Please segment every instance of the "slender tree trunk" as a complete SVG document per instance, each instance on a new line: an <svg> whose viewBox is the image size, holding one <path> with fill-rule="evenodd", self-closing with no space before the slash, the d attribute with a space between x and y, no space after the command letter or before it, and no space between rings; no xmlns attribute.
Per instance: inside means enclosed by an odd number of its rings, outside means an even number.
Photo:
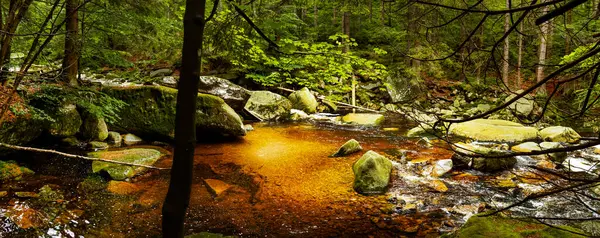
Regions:
<svg viewBox="0 0 600 238"><path fill-rule="evenodd" d="M0 76L0 80L5 87L7 81L6 78L6 74L8 70L7 66L10 60L11 45L13 37L17 27L27 11L33 0L25 0L21 1L11 0L9 6L9 12L4 21L4 25L2 29L5 33L2 35L0 43L1 44L0 51L0 61L1 65Z"/></svg>
<svg viewBox="0 0 600 238"><path fill-rule="evenodd" d="M571 49L570 50L571 39L571 35L570 26L572 23L572 10L569 10L566 14L566 22L567 26L565 30L565 55L567 55L570 53Z"/></svg>
<svg viewBox="0 0 600 238"><path fill-rule="evenodd" d="M385 4L384 0L381 0L381 12L380 16L381 20L381 25L385 25Z"/></svg>
<svg viewBox="0 0 600 238"><path fill-rule="evenodd" d="M509 62L510 44L509 37L507 36L504 41L502 65L503 65L502 70L502 79L505 85L509 88L510 88L509 79L509 74L508 76L509 70ZM505 33L509 31L510 27L510 14L506 13L508 14L505 14L504 31ZM510 7L510 0L506 0L506 6L508 10Z"/></svg>
<svg viewBox="0 0 600 238"><path fill-rule="evenodd" d="M80 55L78 21L78 16L77 9L79 4L79 0L66 0L66 30L65 43L63 63L62 65L63 73L63 81L72 86L78 86L77 76L78 72L78 59Z"/></svg>
<svg viewBox="0 0 600 238"><path fill-rule="evenodd" d="M184 18L184 44L183 42L181 75L178 85L178 89L176 109L175 128L175 147L169 187L165 201L162 210L162 219L163 237L168 238L174 237L176 238L183 237L185 216L189 203L192 182L193 162L196 140L196 111L197 91L200 73L200 66L202 54L202 45L205 22L205 8L206 0L187 0Z"/></svg>
<svg viewBox="0 0 600 238"><path fill-rule="evenodd" d="M368 2L369 14L369 21L372 21L373 12L373 8L372 3L373 5L373 0L369 0Z"/></svg>
<svg viewBox="0 0 600 238"><path fill-rule="evenodd" d="M314 12L313 21L315 29L317 26L318 28L318 14L317 1L315 1L314 4Z"/></svg>
<svg viewBox="0 0 600 238"><path fill-rule="evenodd" d="M519 34L518 41L518 53L517 72L517 88L520 89L522 84L521 66L522 62L522 57L523 39L523 35L521 34ZM523 28L524 22L521 22L519 28L519 32L523 33Z"/></svg>
<svg viewBox="0 0 600 238"><path fill-rule="evenodd" d="M336 13L337 15L337 10L335 6L333 8L333 17L332 21L334 25L337 23L337 19L336 21L337 18Z"/></svg>
<svg viewBox="0 0 600 238"><path fill-rule="evenodd" d="M541 28L540 41L538 61L538 66L536 70L536 78L537 82L540 82L544 77L544 65L546 62L546 58L547 42L549 27L549 22L547 22L542 24ZM539 87L537 91L539 93L544 93L546 92L546 88L545 84ZM549 7L547 6L546 5L543 9L543 14L545 14L549 11Z"/></svg>
<svg viewBox="0 0 600 238"><path fill-rule="evenodd" d="M478 40L479 44L478 49L476 49L480 51L484 49L484 28L485 24L483 24L480 28L480 35ZM483 64L480 63L482 62L479 62L477 67L476 74L476 81L478 84L482 84L481 75Z"/></svg>
<svg viewBox="0 0 600 238"><path fill-rule="evenodd" d="M343 14L342 19L342 30L343 34L347 36L347 41L343 50L343 53L345 53L349 52L350 32L350 13L347 11L346 10Z"/></svg>

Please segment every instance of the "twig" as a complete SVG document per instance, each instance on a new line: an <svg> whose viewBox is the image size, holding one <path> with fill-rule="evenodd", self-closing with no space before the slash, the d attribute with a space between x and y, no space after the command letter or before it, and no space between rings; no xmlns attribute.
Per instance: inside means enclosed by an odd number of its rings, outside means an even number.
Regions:
<svg viewBox="0 0 600 238"><path fill-rule="evenodd" d="M12 145L4 143L0 143L0 146L16 150L31 151L36 152L49 153L61 155L67 157L94 161L98 161L117 164L124 165L142 167L151 169L164 170L168 170L171 168L162 168L146 165L131 163L117 161L104 159L100 158L95 158L78 155L75 155L48 149L41 149L37 148L27 147Z"/></svg>

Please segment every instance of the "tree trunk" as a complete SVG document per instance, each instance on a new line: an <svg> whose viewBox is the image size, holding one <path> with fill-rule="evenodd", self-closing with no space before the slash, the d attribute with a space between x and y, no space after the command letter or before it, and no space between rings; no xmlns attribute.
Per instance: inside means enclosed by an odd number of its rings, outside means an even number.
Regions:
<svg viewBox="0 0 600 238"><path fill-rule="evenodd" d="M508 72L509 74L509 50L510 44L509 37L507 36L504 41L502 65L503 65L502 72L502 80L506 87L510 88L508 77L509 78ZM506 33L509 31L510 27L510 14L507 13L506 15L505 13L504 32ZM510 7L510 0L506 0L506 6L508 10Z"/></svg>
<svg viewBox="0 0 600 238"><path fill-rule="evenodd" d="M337 22L336 23L337 16L336 18L337 10L335 6L333 8L333 17L332 21L334 26Z"/></svg>
<svg viewBox="0 0 600 238"><path fill-rule="evenodd" d="M383 0L381 0L381 12L380 16L381 20L381 25L385 25L385 1Z"/></svg>
<svg viewBox="0 0 600 238"><path fill-rule="evenodd" d="M0 42L1 46L0 51L0 61L1 67L0 74L0 80L2 80L2 85L5 86L6 82L6 74L9 69L5 67L10 60L10 55L12 39L17 27L27 11L33 0L25 0L18 5L16 0L11 0L9 6L9 11L4 21L4 25L2 28L3 32Z"/></svg>
<svg viewBox="0 0 600 238"><path fill-rule="evenodd" d="M344 49L343 48L343 53L345 53L349 52L350 32L350 13L346 11L343 13L342 20L342 30L343 34L347 36L347 37Z"/></svg>
<svg viewBox="0 0 600 238"><path fill-rule="evenodd" d="M567 26L565 30L565 55L567 55L569 54L571 49L570 48L571 38L570 36L572 32L570 31L569 27L572 23L572 10L569 10L566 14L566 22Z"/></svg>
<svg viewBox="0 0 600 238"><path fill-rule="evenodd" d="M77 9L79 4L79 0L66 0L66 31L65 42L64 55L62 67L63 71L63 81L71 86L78 86L77 76L78 72L78 59L80 55L78 21L78 16Z"/></svg>
<svg viewBox="0 0 600 238"><path fill-rule="evenodd" d="M313 19L314 23L314 27L318 27L318 14L317 1L315 1L314 6L314 14Z"/></svg>
<svg viewBox="0 0 600 238"><path fill-rule="evenodd" d="M368 2L369 14L369 21L372 21L373 12L373 8L372 4L373 0L369 0Z"/></svg>
<svg viewBox="0 0 600 238"><path fill-rule="evenodd" d="M521 34L519 34L518 43L518 53L517 72L517 88L520 89L522 84L521 66L522 60L522 55L523 39L523 35ZM524 22L521 22L519 28L519 32L523 33L523 28Z"/></svg>
<svg viewBox="0 0 600 238"><path fill-rule="evenodd" d="M541 28L540 41L538 62L538 66L536 70L536 81L539 82L544 78L544 65L546 61L547 40L549 27L549 22L546 22L542 24ZM537 93L544 93L546 92L545 83L544 85L537 89ZM549 6L545 6L544 8L543 6L543 13L541 14L546 14L549 10Z"/></svg>
<svg viewBox="0 0 600 238"><path fill-rule="evenodd" d="M175 145L171 175L168 192L162 210L162 219L163 237L183 237L184 233L184 224L186 211L188 207L192 184L193 162L196 140L196 112L197 90L199 81L202 45L205 22L205 8L206 0L187 0L184 18L184 39L183 44L181 74L178 86L178 90L176 107L175 130Z"/></svg>

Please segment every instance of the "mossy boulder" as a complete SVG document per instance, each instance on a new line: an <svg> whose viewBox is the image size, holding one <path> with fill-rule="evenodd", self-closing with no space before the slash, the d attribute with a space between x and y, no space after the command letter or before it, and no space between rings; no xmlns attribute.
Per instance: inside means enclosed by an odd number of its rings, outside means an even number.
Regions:
<svg viewBox="0 0 600 238"><path fill-rule="evenodd" d="M560 229L552 227L539 223L532 219L523 219L503 217L499 215L487 216L476 215L471 217L460 229L452 234L446 236L446 237L459 238L469 238L516 237L584 237L568 231L573 231L579 233L585 233L578 229L566 226L559 226Z"/></svg>
<svg viewBox="0 0 600 238"><path fill-rule="evenodd" d="M72 104L68 104L61 107L55 112L53 116L54 122L50 123L48 130L49 134L59 137L67 137L74 136L80 129L83 122L81 116L77 110L76 105Z"/></svg>
<svg viewBox="0 0 600 238"><path fill-rule="evenodd" d="M46 128L47 121L37 118L31 115L21 115L13 119L2 122L0 126L0 142L13 145L26 145L34 140L39 137ZM13 152L13 150L7 149L0 146L0 155L7 154Z"/></svg>
<svg viewBox="0 0 600 238"><path fill-rule="evenodd" d="M512 110L516 114L520 116L525 117L529 116L533 111L535 106L535 102L532 96L528 95L525 96L517 100L508 106L508 109ZM516 92L518 94L512 94L508 96L505 100L505 102L509 102L508 101L513 99L514 98L519 94L523 92L524 91L520 90Z"/></svg>
<svg viewBox="0 0 600 238"><path fill-rule="evenodd" d="M292 108L296 109L301 110L309 114L316 113L317 109L318 103L315 97L310 91L308 88L305 87L300 90L298 90L289 95L288 99L292 102Z"/></svg>
<svg viewBox="0 0 600 238"><path fill-rule="evenodd" d="M119 119L109 123L110 128L117 131L132 133L145 138L172 140L174 138L175 118L177 90L171 88L159 86L137 86L133 87L105 87L102 91L111 96L123 101L129 105L119 111ZM245 133L241 117L219 97L199 93L197 98L196 127L199 137L224 136L243 136Z"/></svg>
<svg viewBox="0 0 600 238"><path fill-rule="evenodd" d="M457 143L453 145L456 150L466 155L455 153L452 158L454 164L458 167L466 167L485 172L492 172L511 168L515 165L517 161L515 157L509 156L507 151L478 145L461 143ZM484 156L503 156L506 155L506 157L491 158L483 157Z"/></svg>
<svg viewBox="0 0 600 238"><path fill-rule="evenodd" d="M488 119L478 119L461 123L452 124L449 129L449 133L455 136L480 141L497 142L520 143L526 141L533 141L539 139L539 133L536 128L524 126L518 123L504 120Z"/></svg>
<svg viewBox="0 0 600 238"><path fill-rule="evenodd" d="M364 126L378 126L382 124L384 122L385 118L384 116L380 114L370 113L350 113L342 117L342 121L346 123L354 124Z"/></svg>
<svg viewBox="0 0 600 238"><path fill-rule="evenodd" d="M135 148L133 149L129 149L114 151L106 151L87 153L91 157L117 161L145 165L153 165L161 156L161 152L153 149L139 148ZM107 173L113 180L124 180L132 177L146 170L146 168L111 163L98 161L94 161L92 164L92 172L97 173L103 171Z"/></svg>
<svg viewBox="0 0 600 238"><path fill-rule="evenodd" d="M6 182L12 180L20 180L23 178L34 174L34 172L28 168L17 165L14 161L0 161L0 182Z"/></svg>
<svg viewBox="0 0 600 238"><path fill-rule="evenodd" d="M511 148L512 151L525 153L535 151L541 151L541 147L537 143L533 142L525 142L520 144L519 144L512 147Z"/></svg>
<svg viewBox="0 0 600 238"><path fill-rule="evenodd" d="M217 96L222 99L237 112L242 112L245 104L250 97L250 91L229 81L229 80L216 77L212 76L200 76L199 83L199 92L202 93L209 94Z"/></svg>
<svg viewBox="0 0 600 238"><path fill-rule="evenodd" d="M93 114L89 113L84 113L84 120L81 129L82 138L86 140L103 141L108 137L108 128L106 123L103 118Z"/></svg>
<svg viewBox="0 0 600 238"><path fill-rule="evenodd" d="M104 150L109 148L109 147L108 143L104 142L94 141L88 143L89 148L95 150Z"/></svg>
<svg viewBox="0 0 600 238"><path fill-rule="evenodd" d="M368 151L357 161L353 164L353 171L355 176L354 185L354 189L359 193L367 195L370 194L381 194L386 192L389 182L392 169L392 164L390 160L383 156L373 151Z"/></svg>
<svg viewBox="0 0 600 238"><path fill-rule="evenodd" d="M345 143L333 154L329 157L340 157L344 156L361 151L363 149L357 140L353 139L351 139Z"/></svg>
<svg viewBox="0 0 600 238"><path fill-rule="evenodd" d="M116 147L120 147L122 143L122 136L117 132L111 131L108 133L107 142Z"/></svg>
<svg viewBox="0 0 600 238"><path fill-rule="evenodd" d="M123 136L123 143L128 146L139 144L143 142L143 140L139 137L133 134L129 133Z"/></svg>
<svg viewBox="0 0 600 238"><path fill-rule="evenodd" d="M579 142L581 136L574 130L572 128L559 126L551 126L553 127L548 127L541 130L540 134L543 140L553 142L575 143Z"/></svg>
<svg viewBox="0 0 600 238"><path fill-rule="evenodd" d="M260 120L278 120L285 119L289 116L290 110L292 107L292 102L286 98L280 95L267 91L251 91L251 96L245 104L244 109L250 114Z"/></svg>

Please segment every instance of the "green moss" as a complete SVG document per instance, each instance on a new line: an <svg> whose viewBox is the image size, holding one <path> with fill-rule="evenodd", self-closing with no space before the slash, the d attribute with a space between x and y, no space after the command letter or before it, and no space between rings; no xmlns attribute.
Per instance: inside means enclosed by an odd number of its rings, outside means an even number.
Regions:
<svg viewBox="0 0 600 238"><path fill-rule="evenodd" d="M451 125L449 131L452 135L469 139L481 141L507 142L512 143L520 143L520 142L537 140L539 136L538 130L532 127L526 127L518 123L503 120L481 119L477 119L475 120Z"/></svg>
<svg viewBox="0 0 600 238"><path fill-rule="evenodd" d="M301 110L307 113L315 113L318 105L318 103L315 97L310 91L308 88L305 87L300 90L296 91L289 95L288 99L292 102L292 107L295 109Z"/></svg>
<svg viewBox="0 0 600 238"><path fill-rule="evenodd" d="M152 149L134 148L136 149L130 149L114 151L104 151L88 153L88 156L95 158L99 158L112 160L122 162L132 163L144 165L152 165L161 157L161 153L159 151ZM96 173L103 171L108 173L113 180L124 180L132 177L141 172L145 171L145 168L141 167L137 167L97 161L92 162L92 171Z"/></svg>
<svg viewBox="0 0 600 238"><path fill-rule="evenodd" d="M0 126L0 142L15 145L25 145L29 143L35 139L39 137L44 130L48 122L37 118L25 115L21 115L13 120L3 122ZM12 152L12 150L0 148L0 154L4 154Z"/></svg>
<svg viewBox="0 0 600 238"><path fill-rule="evenodd" d="M82 120L80 115L77 110L75 104L70 104L59 108L52 117L54 118L54 122L50 123L48 131L52 135L60 137L65 137L74 136L78 132L82 124Z"/></svg>
<svg viewBox="0 0 600 238"><path fill-rule="evenodd" d="M244 109L249 112L256 117L261 120L278 120L288 118L292 105L291 101L284 97L280 95L267 91L251 91L251 96L245 104Z"/></svg>
<svg viewBox="0 0 600 238"><path fill-rule="evenodd" d="M338 151L331 155L331 157L338 157L345 156L350 154L355 153L362 150L363 149L360 145L359 142L354 139L351 139L342 145L338 150Z"/></svg>
<svg viewBox="0 0 600 238"><path fill-rule="evenodd" d="M352 166L355 177L354 184L354 189L361 194L378 194L385 193L388 185L392 168L392 164L390 160L373 151L368 151Z"/></svg>
<svg viewBox="0 0 600 238"><path fill-rule="evenodd" d="M22 167L18 165L13 161L0 161L0 181L2 182L6 182L10 180L19 180L27 176L35 174L34 173L34 172L26 167Z"/></svg>
<svg viewBox="0 0 600 238"><path fill-rule="evenodd" d="M80 192L84 193L88 193L98 191L104 190L107 186L107 184L102 177L96 174L92 174L84 179L83 181L79 183L77 188Z"/></svg>
<svg viewBox="0 0 600 238"><path fill-rule="evenodd" d="M447 236L447 237L460 238L475 238L479 237L484 238L490 238L499 237L497 238L514 237L516 238L525 237L585 237L566 231L544 225L528 219L519 219L507 218L496 215L494 216L474 216L469 219L466 224L456 232ZM584 233L581 231L571 227L561 226L560 228L580 233Z"/></svg>
<svg viewBox="0 0 600 238"><path fill-rule="evenodd" d="M377 126L381 125L384 121L385 119L383 115L371 113L350 113L342 117L342 121L348 123L366 126Z"/></svg>

